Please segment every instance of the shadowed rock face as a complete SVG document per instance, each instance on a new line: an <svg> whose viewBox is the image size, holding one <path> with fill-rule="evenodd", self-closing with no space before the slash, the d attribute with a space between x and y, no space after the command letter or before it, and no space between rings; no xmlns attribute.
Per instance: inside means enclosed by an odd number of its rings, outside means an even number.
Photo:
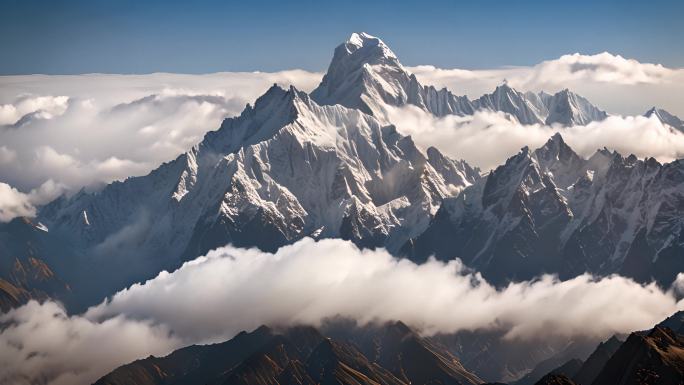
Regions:
<svg viewBox="0 0 684 385"><path fill-rule="evenodd" d="M150 357L122 366L98 380L96 385L164 385L200 383L213 384L242 384L246 385L289 384L305 385L312 384L375 384L394 385L423 384L462 385L483 383L478 377L464 369L457 360L446 351L431 344L417 335L402 323L390 323L382 327L344 331L348 338L326 338L312 327L296 327L278 331L263 326L250 333L241 333L229 341L220 344L200 346L192 346L178 350L163 358ZM360 341L371 342L375 349L364 354Z"/></svg>
<svg viewBox="0 0 684 385"><path fill-rule="evenodd" d="M614 336L606 341L599 344L595 350L586 360L579 369L572 377L573 381L580 385L590 385L598 375L608 361L621 345L623 343L616 337Z"/></svg>
<svg viewBox="0 0 684 385"><path fill-rule="evenodd" d="M610 385L645 384L672 385L684 383L684 336L677 334L668 328L658 326L646 334L633 332L608 361L592 384L597 385Z"/></svg>

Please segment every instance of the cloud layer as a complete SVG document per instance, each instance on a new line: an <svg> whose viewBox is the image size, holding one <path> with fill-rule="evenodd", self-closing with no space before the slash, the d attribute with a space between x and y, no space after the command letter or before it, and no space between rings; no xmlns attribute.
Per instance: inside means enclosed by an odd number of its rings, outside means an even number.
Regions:
<svg viewBox="0 0 684 385"><path fill-rule="evenodd" d="M603 121L591 123L585 126L575 126L569 127L537 125L521 125L500 112L479 111L470 117L449 116L437 118L417 108L409 106L402 108L388 108L387 113L390 120L396 122L397 130L406 135L411 135L415 142L423 148L435 146L451 157L464 159L471 164L486 170L493 168L502 163L525 145L533 149L540 147L556 132L560 132L568 144L581 156L589 157L598 149L606 147L626 155L633 154L641 158L654 157L662 162L668 162L684 156L684 133L672 129L668 126L664 126L656 117L630 116L611 116Z"/></svg>
<svg viewBox="0 0 684 385"><path fill-rule="evenodd" d="M230 247L221 248L186 264L173 273L164 272L144 283L134 285L81 315L67 316L62 308L50 302L41 305L33 302L0 317L0 323L10 325L0 332L0 383L20 379L54 379L53 384L87 384L114 367L149 354L163 354L181 345L226 340L242 330L251 330L261 325L319 324L329 317L343 316L365 323L400 319L427 334L479 329L506 330L506 338L529 339L585 336L603 338L617 332L627 332L648 328L683 307L672 290L664 292L654 284L643 286L625 278L614 276L598 279L585 275L562 282L548 275L532 282L513 283L502 289L496 289L478 275L465 270L458 260L445 263L432 260L420 265L394 258L385 251L360 250L347 241L305 239L272 254ZM677 280L676 287L680 288L683 277Z"/></svg>

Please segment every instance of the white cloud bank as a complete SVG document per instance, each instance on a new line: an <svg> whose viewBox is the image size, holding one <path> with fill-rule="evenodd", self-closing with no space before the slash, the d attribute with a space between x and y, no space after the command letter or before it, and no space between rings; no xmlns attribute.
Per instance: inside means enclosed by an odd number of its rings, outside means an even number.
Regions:
<svg viewBox="0 0 684 385"><path fill-rule="evenodd" d="M388 108L387 113L390 121L396 122L397 130L406 135L410 135L418 145L424 148L435 146L451 157L464 159L472 165L488 170L494 168L519 151L520 147L527 146L533 149L540 147L556 132L561 133L564 139L580 156L589 157L598 149L605 147L619 152L625 156L633 154L641 158L653 157L662 162L667 162L684 157L684 133L664 125L654 116L648 118L641 116L611 116L601 122L592 122L584 126L574 126L570 127L538 125L521 125L500 112L479 111L472 116L449 116L437 118L417 108L410 106L402 108Z"/></svg>
<svg viewBox="0 0 684 385"><path fill-rule="evenodd" d="M471 70L457 69L442 69L428 65L409 67L422 83L446 87L456 94L465 94L474 99L485 93L489 93L505 79L513 87L522 91L539 91L556 92L567 87L578 93L609 113L627 115L641 115L654 105L684 117L684 104L681 99L684 94L684 68L668 68L659 64L645 63L604 52L594 55L570 54L554 60L545 61L530 67L513 67L494 69Z"/></svg>
<svg viewBox="0 0 684 385"><path fill-rule="evenodd" d="M53 302L47 302L42 304L32 301L26 305L0 316L0 323L8 323L0 335L0 383L17 385L32 384L71 385L85 385L90 384L120 364L152 354L166 354L179 346L179 341L172 337L164 326L154 326L147 322L133 321L120 316L111 318L102 322L94 322L81 316L68 316L60 305Z"/></svg>
<svg viewBox="0 0 684 385"><path fill-rule="evenodd" d="M0 317L0 323L10 323L0 334L0 383L15 379L57 378L53 383L87 384L114 367L151 353L162 354L180 345L225 340L242 330L251 330L262 324L277 326L301 323L317 325L329 317L344 316L365 323L400 319L426 333L479 329L499 329L507 331L506 337L527 339L582 336L604 338L614 333L648 328L683 307L672 290L664 291L653 284L644 286L622 277L614 276L598 279L585 275L563 282L546 275L537 281L514 283L498 290L476 274L466 271L458 261L445 263L432 260L420 265L394 258L384 250L360 250L347 241L305 239L272 254L229 247L220 248L184 265L175 272L162 272L155 278L122 291L82 315L66 316L61 308L50 302L40 305L33 302ZM684 277L679 277L675 286L680 287Z"/></svg>

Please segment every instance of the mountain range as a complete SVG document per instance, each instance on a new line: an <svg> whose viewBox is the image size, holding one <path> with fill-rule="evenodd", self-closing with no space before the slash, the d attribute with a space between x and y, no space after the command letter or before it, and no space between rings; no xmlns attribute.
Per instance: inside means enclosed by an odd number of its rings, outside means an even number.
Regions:
<svg viewBox="0 0 684 385"><path fill-rule="evenodd" d="M643 160L602 149L588 159L580 158L557 133L542 147L533 151L526 148L454 198L446 199L426 230L418 237L408 242L403 249L413 259L423 260L432 254L441 259L460 258L467 264L476 268L494 282L528 279L545 272L554 272L564 279L588 272L602 275L617 273L645 282L655 279L665 285L669 285L683 268L684 240L682 233L684 206L684 161L678 160L664 165L651 158Z"/></svg>
<svg viewBox="0 0 684 385"><path fill-rule="evenodd" d="M208 132L202 141L187 152L146 175L112 183L100 191L62 197L42 208L35 220L20 219L0 227L9 245L1 250L5 261L40 261L48 286L17 277L18 264L2 266L2 297L4 303L20 303L37 289L36 296L68 293L67 303L91 304L110 293L228 243L271 251L304 237L349 239L363 248L385 247L392 253L421 261L432 254L446 260L458 257L497 284L553 272L565 279L588 271L597 274L619 273L643 281L654 279L667 285L682 268L682 254L683 166L680 160L666 164L599 149L589 160L578 156L557 133L539 150L524 149L487 175L461 160L450 159L434 147L423 150L388 121L387 108L412 105L436 116L471 114L480 109L501 111L523 124L582 124L606 118L607 114L568 90L547 94L522 93L504 84L475 101L421 84L380 39L363 33L355 34L337 48L321 84L311 94L274 85L238 116L226 119L218 130ZM646 113L674 126L682 123L665 111L654 109Z"/></svg>
<svg viewBox="0 0 684 385"><path fill-rule="evenodd" d="M387 106L397 107L413 105L436 116L457 115L470 115L481 109L505 112L522 124L554 124L569 125L582 124L605 119L608 115L593 105L586 99L565 89L553 95L545 93L522 93L508 86L505 82L491 93L472 101L464 96L456 96L445 88L438 90L434 87L422 85L417 78L402 66L397 57L383 41L376 37L363 33L353 33L349 40L335 49L333 59L319 87L311 93L312 98L320 104L339 104L349 108L357 109L374 116L384 121Z"/></svg>

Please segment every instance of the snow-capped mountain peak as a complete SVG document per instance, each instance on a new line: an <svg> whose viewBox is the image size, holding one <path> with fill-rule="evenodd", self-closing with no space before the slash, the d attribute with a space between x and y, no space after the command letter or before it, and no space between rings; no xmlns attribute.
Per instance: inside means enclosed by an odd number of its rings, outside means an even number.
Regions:
<svg viewBox="0 0 684 385"><path fill-rule="evenodd" d="M383 41L378 38L365 33L354 33L348 40L336 48L327 72L318 88L313 91L311 95L316 102L323 105L341 104L346 107L357 109L369 114L381 115L383 103L394 105L401 105L407 102L407 91L411 82L410 73L401 65L396 56Z"/></svg>
<svg viewBox="0 0 684 385"><path fill-rule="evenodd" d="M572 149L564 140L560 133L557 132L541 147L534 151L534 155L543 171L551 174L554 178L554 183L559 187L566 188L575 182L584 172L585 161L576 153Z"/></svg>
<svg viewBox="0 0 684 385"><path fill-rule="evenodd" d="M363 32L359 33L352 33L349 39L344 44L350 54L359 50L359 53L366 56L368 63L373 64L373 62L382 59L390 59L397 60L397 58L393 51L379 38Z"/></svg>
<svg viewBox="0 0 684 385"><path fill-rule="evenodd" d="M559 123L565 126L580 125L585 125L593 121L599 121L605 119L608 115L603 111L599 109L584 98L572 92L566 88L551 96L540 96L544 102L548 113L544 122L549 125Z"/></svg>
<svg viewBox="0 0 684 385"><path fill-rule="evenodd" d="M487 109L495 111L502 111L516 117L519 122L523 124L537 124L542 123L539 111L535 108L534 103L529 101L525 95L509 86L506 81L497 86L493 93L484 95L472 103L479 109Z"/></svg>
<svg viewBox="0 0 684 385"><path fill-rule="evenodd" d="M387 123L386 112L387 106L400 107L408 104L416 106L434 115L441 116L452 114L461 115L473 114L473 104L464 96L456 96L444 88L439 90L431 86L423 86L414 75L404 68L392 50L379 38L363 33L354 33L347 41L336 48L327 72L319 86L310 95L318 104L325 105L339 104L349 108L354 108L375 116Z"/></svg>
<svg viewBox="0 0 684 385"><path fill-rule="evenodd" d="M674 115L663 109L658 108L654 106L650 109L643 115L650 118L650 117L654 116L662 123L668 125L677 130L684 132L684 122L678 117Z"/></svg>

